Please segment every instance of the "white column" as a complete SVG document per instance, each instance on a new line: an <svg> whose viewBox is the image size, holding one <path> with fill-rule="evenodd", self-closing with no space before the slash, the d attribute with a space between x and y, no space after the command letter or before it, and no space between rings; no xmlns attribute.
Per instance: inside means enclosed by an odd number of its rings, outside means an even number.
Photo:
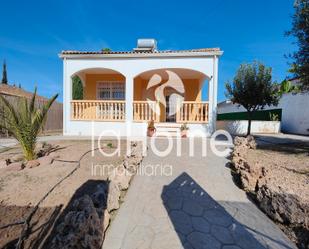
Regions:
<svg viewBox="0 0 309 249"><path fill-rule="evenodd" d="M213 127L213 92L214 82L213 84L214 78L212 74L210 81L209 79L208 88L208 105L209 103L208 110L208 121L210 129L210 133L212 133L214 132Z"/></svg>
<svg viewBox="0 0 309 249"><path fill-rule="evenodd" d="M212 96L213 94L213 101L212 99L213 104L212 109L212 113L213 129L213 133L216 129L217 111L217 100L218 82L218 56L216 55L214 56L213 69L213 91Z"/></svg>
<svg viewBox="0 0 309 249"><path fill-rule="evenodd" d="M69 134L70 132L70 128L71 110L72 89L72 78L70 77L69 70L70 72L69 67L66 59L64 57L63 66L63 133L65 134Z"/></svg>
<svg viewBox="0 0 309 249"><path fill-rule="evenodd" d="M134 85L134 80L133 76L129 75L126 75L126 80L125 93L125 97L126 105L125 103L126 117L126 122L128 123L133 122L133 103Z"/></svg>

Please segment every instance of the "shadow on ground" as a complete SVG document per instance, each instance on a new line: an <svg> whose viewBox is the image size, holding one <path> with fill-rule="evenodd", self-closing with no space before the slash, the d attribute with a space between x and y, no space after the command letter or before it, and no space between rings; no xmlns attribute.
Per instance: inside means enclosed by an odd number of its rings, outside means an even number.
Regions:
<svg viewBox="0 0 309 249"><path fill-rule="evenodd" d="M63 222L67 214L73 210L73 205L76 200L85 195L91 196L96 191L99 184L106 184L107 187L109 182L100 180L89 180L79 187L76 191L65 208L61 213L62 207L60 206L44 208L39 208L31 220L29 232L22 247L26 249L51 248L53 238L59 233L57 227ZM33 208L32 206L23 207L17 206L8 206L0 205L0 226L12 223L24 219L30 213ZM22 229L22 225L17 225L9 228L0 229L0 248L7 249L15 248ZM104 207L106 207L107 194L102 199L105 203L100 203L100 207L94 206L96 209L102 225L104 221ZM76 220L82 220L81 215L78 215ZM100 226L102 229L101 233L103 234L103 226ZM102 244L103 240L102 236L100 243Z"/></svg>
<svg viewBox="0 0 309 249"><path fill-rule="evenodd" d="M42 248L51 248L52 242L55 236L59 233L58 228L61 223L65 220L67 214L72 212L72 210L79 212L79 208L84 205L79 203L79 206L74 208L74 204L76 200L88 194L91 198L93 200L93 195L98 189L97 187L100 185L105 185L108 190L108 181L100 180L89 180L76 190L70 201L57 220L51 232L45 242ZM102 247L104 230L103 226L104 220L104 210L107 205L107 198L108 192L105 196L95 196L100 203L93 201L94 205L94 209L95 207L100 220L100 226L99 224L100 231L89 231L86 225L89 225L89 222L85 222L82 220L89 219L88 215L92 216L89 212L89 207L86 206L85 213L79 213L76 217L76 221L81 221L80 225L73 224L76 228L73 233L75 236L77 232L81 232L81 237L85 237L93 234L94 235L102 234L102 236L98 236L100 239L99 243ZM87 238L80 238L81 240L77 243L83 243L83 239ZM64 233L66 233L66 229L64 229ZM80 217L84 215L86 217ZM94 219L91 216L90 219ZM83 228L79 227L83 225ZM97 227L91 227L94 228L99 228Z"/></svg>
<svg viewBox="0 0 309 249"><path fill-rule="evenodd" d="M199 184L186 173L183 173L168 185L164 186L161 197L170 219L179 238L182 244L184 249L215 249L219 248L228 249L249 248L251 249L266 248L264 240L268 240L271 245L270 248L292 248L268 234L262 234L250 228L243 225L234 217L236 213L233 216L228 213L222 203L217 202L203 189L199 185ZM233 205L234 210L240 210L245 208L243 203L235 203L227 202L226 205Z"/></svg>

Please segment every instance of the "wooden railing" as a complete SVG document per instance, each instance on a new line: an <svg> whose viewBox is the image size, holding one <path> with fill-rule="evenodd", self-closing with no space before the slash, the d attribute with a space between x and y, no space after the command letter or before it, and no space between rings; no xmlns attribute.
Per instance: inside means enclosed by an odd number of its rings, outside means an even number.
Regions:
<svg viewBox="0 0 309 249"><path fill-rule="evenodd" d="M106 100L72 100L71 103L71 120L85 120L108 121L125 121L125 101L115 100L110 101Z"/></svg>
<svg viewBox="0 0 309 249"><path fill-rule="evenodd" d="M208 122L208 102L202 102L188 101L184 101L182 105L176 115L176 122L181 123L204 123Z"/></svg>
<svg viewBox="0 0 309 249"><path fill-rule="evenodd" d="M98 100L72 100L71 103L71 120L84 120L107 121L125 121L125 101L115 100L108 101ZM176 123L208 123L208 102L184 101L178 112L176 114ZM133 101L133 109L134 121L139 122L143 122L153 120L156 122L160 122L160 116L156 112L158 107L156 101Z"/></svg>
<svg viewBox="0 0 309 249"><path fill-rule="evenodd" d="M158 108L155 101L134 101L133 104L133 111L134 121L141 122L154 120L155 121L159 121L159 117L156 112L156 108Z"/></svg>

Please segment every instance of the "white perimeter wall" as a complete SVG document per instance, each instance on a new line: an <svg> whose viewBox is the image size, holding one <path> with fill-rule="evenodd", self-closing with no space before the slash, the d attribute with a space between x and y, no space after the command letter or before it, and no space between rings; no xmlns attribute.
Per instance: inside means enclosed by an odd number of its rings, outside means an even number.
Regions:
<svg viewBox="0 0 309 249"><path fill-rule="evenodd" d="M247 120L234 120L236 121L229 120L225 120L227 121L219 120L221 121L217 121L217 127L218 131L220 129L228 131L230 134L235 135L245 135L247 134L248 122ZM281 132L280 131L280 121L252 121L251 126L251 133L253 134L264 133L268 133L272 134Z"/></svg>
<svg viewBox="0 0 309 249"><path fill-rule="evenodd" d="M309 93L304 93L294 94L288 93L290 94L284 94L280 100L278 106L269 106L271 107L266 106L264 110L275 109L282 109L282 113L281 130L282 132L298 134L309 135ZM247 111L241 106L235 105L231 104L225 104L218 106L218 111L217 109L218 114L236 112L242 112Z"/></svg>

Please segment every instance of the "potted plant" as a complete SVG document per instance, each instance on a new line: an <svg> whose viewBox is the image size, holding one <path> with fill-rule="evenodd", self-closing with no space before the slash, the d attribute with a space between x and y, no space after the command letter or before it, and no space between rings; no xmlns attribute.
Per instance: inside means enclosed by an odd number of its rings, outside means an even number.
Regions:
<svg viewBox="0 0 309 249"><path fill-rule="evenodd" d="M155 126L154 125L154 121L152 120L148 123L147 132L147 136L152 137L154 134L156 130Z"/></svg>
<svg viewBox="0 0 309 249"><path fill-rule="evenodd" d="M187 132L189 129L189 128L186 123L185 123L181 125L180 129L181 133L181 137L183 138L186 138L187 136Z"/></svg>

